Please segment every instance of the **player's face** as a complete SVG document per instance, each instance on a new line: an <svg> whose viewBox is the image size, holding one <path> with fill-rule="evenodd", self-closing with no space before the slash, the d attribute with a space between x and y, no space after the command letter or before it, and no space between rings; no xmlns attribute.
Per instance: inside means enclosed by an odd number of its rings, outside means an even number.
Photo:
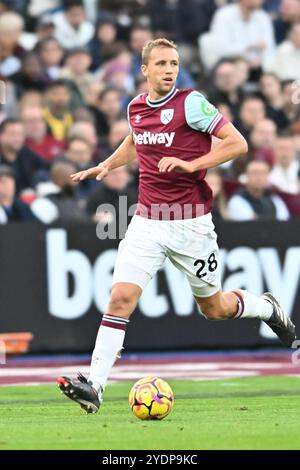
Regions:
<svg viewBox="0 0 300 470"><path fill-rule="evenodd" d="M156 47L151 51L148 63L147 65L142 64L142 71L145 77L147 78L149 87L149 92L153 94L152 99L158 99L158 97L168 94L175 84L179 69L179 57L177 51L174 49L166 47Z"/></svg>

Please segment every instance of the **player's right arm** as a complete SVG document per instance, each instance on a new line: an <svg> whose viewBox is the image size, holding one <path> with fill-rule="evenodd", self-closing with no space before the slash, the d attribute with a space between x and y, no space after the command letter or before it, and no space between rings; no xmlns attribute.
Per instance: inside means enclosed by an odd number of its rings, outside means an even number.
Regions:
<svg viewBox="0 0 300 470"><path fill-rule="evenodd" d="M133 139L130 133L124 140L121 144L111 156L96 166L76 173L71 175L71 179L76 182L79 182L89 178L94 178L99 181L103 179L108 173L110 171L121 166L125 165L136 158L136 154Z"/></svg>

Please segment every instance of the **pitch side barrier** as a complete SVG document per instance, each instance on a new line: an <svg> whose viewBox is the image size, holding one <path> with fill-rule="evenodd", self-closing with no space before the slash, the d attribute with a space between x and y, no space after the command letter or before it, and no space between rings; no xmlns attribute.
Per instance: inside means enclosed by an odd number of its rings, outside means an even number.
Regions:
<svg viewBox="0 0 300 470"><path fill-rule="evenodd" d="M35 336L30 348L34 352L88 352L92 350L101 315L106 309L111 288L112 274L119 240L98 240L95 225L87 224L64 227L44 227L37 224L11 224L0 228L0 331L5 332L29 331ZM184 348L212 348L270 346L279 344L266 327L256 320L241 321L209 322L204 319L196 308L192 295L183 275L167 262L145 290L126 335L126 350L154 350ZM299 289L300 267L300 219L284 222L227 223L218 224L217 229L219 236L221 274L225 291L244 287L257 295L269 289L279 297L286 311L300 329L300 293Z"/></svg>

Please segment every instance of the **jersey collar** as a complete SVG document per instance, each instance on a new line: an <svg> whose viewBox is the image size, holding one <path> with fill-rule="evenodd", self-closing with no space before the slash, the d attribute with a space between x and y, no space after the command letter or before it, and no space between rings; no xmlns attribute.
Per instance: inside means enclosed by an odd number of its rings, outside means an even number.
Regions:
<svg viewBox="0 0 300 470"><path fill-rule="evenodd" d="M165 96L162 98L158 100L150 100L149 95L147 95L146 99L146 103L151 107L158 107L162 106L168 102L168 101L174 97L178 90L177 88L173 87L169 93Z"/></svg>

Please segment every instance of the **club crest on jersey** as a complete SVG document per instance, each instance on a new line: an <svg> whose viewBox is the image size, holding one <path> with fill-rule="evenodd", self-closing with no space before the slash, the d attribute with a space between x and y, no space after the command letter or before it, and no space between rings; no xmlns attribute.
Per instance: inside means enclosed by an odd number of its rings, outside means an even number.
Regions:
<svg viewBox="0 0 300 470"><path fill-rule="evenodd" d="M161 111L161 115L160 118L162 123L166 125L167 124L173 119L174 113L174 109L165 109Z"/></svg>

